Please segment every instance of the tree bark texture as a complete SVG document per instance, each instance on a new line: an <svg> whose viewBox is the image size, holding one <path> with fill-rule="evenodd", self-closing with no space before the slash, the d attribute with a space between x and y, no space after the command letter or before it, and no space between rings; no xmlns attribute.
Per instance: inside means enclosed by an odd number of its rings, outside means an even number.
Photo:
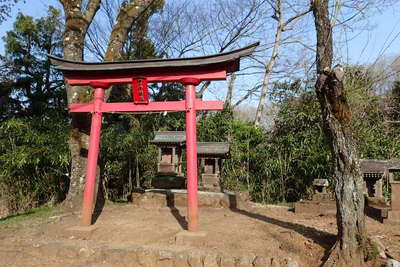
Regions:
<svg viewBox="0 0 400 267"><path fill-rule="evenodd" d="M234 73L232 73L230 79L224 104L224 108L230 108L232 104L233 92L234 85L236 78L236 74Z"/></svg>
<svg viewBox="0 0 400 267"><path fill-rule="evenodd" d="M69 147L72 160L71 160L70 183L68 194L63 206L68 209L74 210L81 206L82 193L84 186L88 144L88 135L90 131L90 114L76 113L71 113L72 127L69 139ZM88 2L84 13L82 13L82 0L60 0L64 8L66 24L63 40L64 59L83 61L84 40L88 28L100 6L101 0L92 0ZM66 85L68 104L77 103L88 102L92 99L87 87L72 86Z"/></svg>
<svg viewBox="0 0 400 267"><path fill-rule="evenodd" d="M317 71L316 93L321 107L324 133L330 146L334 168L333 173L335 184L337 211L337 223L338 229L337 242L334 246L324 266L362 266L364 261L364 254L363 249L367 243L365 229L363 184L363 180L360 169L359 157L351 124L351 116L343 83L344 71L340 66L331 69L333 54L332 28L329 20L328 5L328 0L311 0L317 35L317 53L316 57Z"/></svg>
<svg viewBox="0 0 400 267"><path fill-rule="evenodd" d="M120 60L122 57L123 47L127 40L129 31L131 30L133 24L144 11L149 8L151 4L160 2L160 0L136 0L126 4L121 7L117 17L116 21L109 39L108 46L104 58L105 61L111 61Z"/></svg>
<svg viewBox="0 0 400 267"><path fill-rule="evenodd" d="M133 25L138 18L142 15L148 11L146 15L150 16L158 7L163 5L163 0L139 0L133 1L131 0L130 3L123 4L120 9L117 17L115 25L113 27L109 40L106 52L104 58L105 61L114 61L122 59L123 55L124 46L128 38L129 33L131 30ZM106 90L105 95L105 101L109 98L112 88L110 90Z"/></svg>

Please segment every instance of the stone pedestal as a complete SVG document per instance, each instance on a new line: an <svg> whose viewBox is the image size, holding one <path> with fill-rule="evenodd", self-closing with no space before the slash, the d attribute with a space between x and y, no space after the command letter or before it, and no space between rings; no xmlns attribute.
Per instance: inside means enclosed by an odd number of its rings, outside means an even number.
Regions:
<svg viewBox="0 0 400 267"><path fill-rule="evenodd" d="M295 212L298 213L303 213L315 215L336 215L336 205L335 201L315 201L301 200L303 201L296 202L295 205Z"/></svg>
<svg viewBox="0 0 400 267"><path fill-rule="evenodd" d="M388 213L387 219L383 222L387 223L391 223L400 224L400 181L392 181L390 182L391 186L391 209Z"/></svg>
<svg viewBox="0 0 400 267"><path fill-rule="evenodd" d="M200 245L205 243L207 238L207 232L201 231L193 232L187 231L183 231L178 233L177 233L175 237L175 244L179 246L185 246Z"/></svg>
<svg viewBox="0 0 400 267"><path fill-rule="evenodd" d="M218 174L209 174L203 173L201 176L201 184L200 188L205 191L218 192L222 191L221 190L220 183L220 178Z"/></svg>
<svg viewBox="0 0 400 267"><path fill-rule="evenodd" d="M365 214L381 222L383 222L384 219L388 217L388 211L390 210L390 206L389 208L386 203L386 199L383 197L367 197L366 195L365 200L365 209L364 207Z"/></svg>
<svg viewBox="0 0 400 267"><path fill-rule="evenodd" d="M159 208L168 207L187 207L187 190L175 190L153 189L149 189L142 192L133 192L131 198L132 204L138 207L149 207L153 208L155 207ZM231 192L210 192L198 191L198 206L201 207L218 208L241 209L246 209L250 201L248 192L239 192L235 193Z"/></svg>
<svg viewBox="0 0 400 267"><path fill-rule="evenodd" d="M327 201L331 201L332 199L331 194L325 193L321 193L317 194L314 194L312 200L315 201L320 202Z"/></svg>
<svg viewBox="0 0 400 267"><path fill-rule="evenodd" d="M84 240L90 239L90 238L95 231L96 231L98 227L94 225L90 225L92 226L76 226L65 229L63 235L67 238L83 239Z"/></svg>
<svg viewBox="0 0 400 267"><path fill-rule="evenodd" d="M296 203L295 204L295 213L305 213L315 215L336 215L336 204L331 195L327 190L329 183L327 179L314 179L313 182L314 193L311 200L302 200Z"/></svg>
<svg viewBox="0 0 400 267"><path fill-rule="evenodd" d="M169 175L160 175L158 176L152 180L151 184L154 188L165 189L182 189L186 188L186 181L185 177L173 175L167 176Z"/></svg>

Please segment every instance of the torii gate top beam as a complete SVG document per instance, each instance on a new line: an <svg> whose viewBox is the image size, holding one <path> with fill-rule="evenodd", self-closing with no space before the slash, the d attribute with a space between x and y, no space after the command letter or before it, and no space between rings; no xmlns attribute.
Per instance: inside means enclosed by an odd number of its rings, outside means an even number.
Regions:
<svg viewBox="0 0 400 267"><path fill-rule="evenodd" d="M248 46L229 52L206 56L189 58L167 59L158 59L127 61L101 62L84 62L68 60L49 55L51 62L57 70L61 70L67 79L70 85L89 85L90 82L95 80L112 84L130 83L132 79L137 77L144 78L149 82L174 82L189 77L204 81L221 80L226 79L226 74L231 72L238 71L241 57L249 56L260 43L255 43Z"/></svg>

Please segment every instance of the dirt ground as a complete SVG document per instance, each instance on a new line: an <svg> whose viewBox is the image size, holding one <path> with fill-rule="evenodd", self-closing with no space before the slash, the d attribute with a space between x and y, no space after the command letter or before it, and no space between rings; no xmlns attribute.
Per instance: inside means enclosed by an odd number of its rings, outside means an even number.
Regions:
<svg viewBox="0 0 400 267"><path fill-rule="evenodd" d="M194 242L189 245L176 244L174 237L186 227L185 215L187 211L183 208L151 208L135 207L130 204L107 204L95 223L95 229L90 236L77 236L68 229L79 224L79 216L75 214L51 214L41 218L29 219L9 225L0 225L0 266L136 266L120 259L125 252L135 248L159 249L178 252L220 253L224 255L247 256L253 259L257 256L275 260L276 266L286 266L278 263L285 262L290 266L290 260L294 260L300 266L319 266L324 256L335 241L336 225L335 216L315 216L293 213L288 207L252 204L248 209L234 210L219 208L200 208L200 231L207 233L204 242ZM392 256L400 259L400 227L396 225L384 225L367 217L367 227L370 234L383 243ZM117 255L105 255L104 251L118 251ZM157 266L178 266L178 264L171 263ZM221 262L219 266L230 266ZM378 266L385 261L374 264ZM231 266L247 266L237 264ZM271 264L262 266L275 266Z"/></svg>

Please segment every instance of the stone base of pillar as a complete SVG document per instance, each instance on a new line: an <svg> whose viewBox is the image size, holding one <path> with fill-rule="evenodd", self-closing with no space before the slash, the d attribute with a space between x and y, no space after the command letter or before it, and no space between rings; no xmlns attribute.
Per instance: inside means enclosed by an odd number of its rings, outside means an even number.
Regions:
<svg viewBox="0 0 400 267"><path fill-rule="evenodd" d="M175 235L175 244L179 246L188 246L199 245L204 244L207 238L207 232L201 231L194 232L186 231L181 231Z"/></svg>
<svg viewBox="0 0 400 267"><path fill-rule="evenodd" d="M93 225L89 226L76 226L65 229L63 233L63 236L70 239L80 239L85 240L90 239L90 238L95 230L96 231L98 227Z"/></svg>

